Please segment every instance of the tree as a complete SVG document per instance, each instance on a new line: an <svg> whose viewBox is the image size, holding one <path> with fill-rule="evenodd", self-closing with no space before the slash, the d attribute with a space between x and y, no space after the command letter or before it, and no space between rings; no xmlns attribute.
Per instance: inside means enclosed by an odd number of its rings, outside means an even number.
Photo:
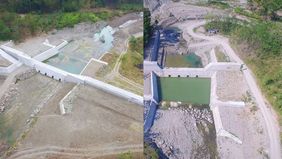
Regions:
<svg viewBox="0 0 282 159"><path fill-rule="evenodd" d="M11 30L6 26L2 20L0 20L0 40L9 40L11 37Z"/></svg>
<svg viewBox="0 0 282 159"><path fill-rule="evenodd" d="M249 2L251 5L255 5L261 14L262 15L273 20L275 20L277 16L275 12L281 9L282 9L282 1L280 0L249 0Z"/></svg>

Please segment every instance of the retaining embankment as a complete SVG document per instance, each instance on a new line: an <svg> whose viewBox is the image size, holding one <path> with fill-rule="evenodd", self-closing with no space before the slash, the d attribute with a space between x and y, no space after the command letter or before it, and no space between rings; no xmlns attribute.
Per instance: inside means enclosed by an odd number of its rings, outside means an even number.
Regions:
<svg viewBox="0 0 282 159"><path fill-rule="evenodd" d="M64 40L62 43L57 46L51 48L45 51L34 57L34 59L35 59L42 62L43 61L44 61L54 56L59 53L59 50L68 44L68 42Z"/></svg>
<svg viewBox="0 0 282 159"><path fill-rule="evenodd" d="M230 62L213 63L209 63L205 68L172 68L168 67L161 69L157 62L145 61L144 62L144 73L155 72L158 76L163 77L197 77L210 78L214 72L215 73L217 71L234 71L232 70L239 71L241 68L241 64Z"/></svg>
<svg viewBox="0 0 282 159"><path fill-rule="evenodd" d="M141 105L143 105L143 97L140 96L130 92L111 85L86 76L79 75L73 74L57 68L53 66L51 66L41 62L34 59L22 52L6 46L1 46L1 48L8 52L11 55L17 58L18 60L26 65L36 69L36 71L42 74L57 80L62 81L70 82L80 84L87 84L89 85L105 91L109 93L113 94L126 99L131 102Z"/></svg>
<svg viewBox="0 0 282 159"><path fill-rule="evenodd" d="M148 113L145 119L144 126L144 132L147 133L149 131L153 124L155 117L158 104L160 99L159 100L158 90L158 86L157 75L153 72L151 72L151 77L150 75L151 81L151 98L150 102L149 109Z"/></svg>
<svg viewBox="0 0 282 159"><path fill-rule="evenodd" d="M9 74L15 70L22 65L20 62L19 62L14 58L2 50L0 48L0 55L4 58L12 63L12 64L7 67L0 67L0 75L4 75L5 76Z"/></svg>

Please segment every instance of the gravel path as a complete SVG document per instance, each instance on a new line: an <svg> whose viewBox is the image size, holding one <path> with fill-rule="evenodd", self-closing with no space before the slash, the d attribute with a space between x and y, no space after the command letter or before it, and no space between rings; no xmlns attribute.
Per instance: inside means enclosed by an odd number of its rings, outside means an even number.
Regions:
<svg viewBox="0 0 282 159"><path fill-rule="evenodd" d="M251 92L255 99L257 104L261 111L266 125L269 139L270 143L270 157L274 159L280 159L281 157L280 137L279 136L279 125L277 119L275 119L275 115L272 112L272 108L266 105L266 101L262 94L250 69L246 66L245 65L246 70L243 71L244 75L245 78L251 91ZM193 29L205 24L207 22L203 21L197 21L192 25L188 27L186 31L191 35L195 37L215 42L216 43L222 45L228 55L229 56L237 62L242 64L245 63L241 60L230 46L227 38L225 38L217 36L211 36L213 37L203 35L201 34L196 34L193 30Z"/></svg>

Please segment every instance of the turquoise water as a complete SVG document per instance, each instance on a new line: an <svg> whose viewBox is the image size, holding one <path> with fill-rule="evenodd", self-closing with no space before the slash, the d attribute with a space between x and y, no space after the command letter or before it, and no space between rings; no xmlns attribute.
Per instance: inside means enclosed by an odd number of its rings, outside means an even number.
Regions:
<svg viewBox="0 0 282 159"><path fill-rule="evenodd" d="M65 54L60 54L59 52L59 54L51 58L44 62L46 63L53 66L61 69L68 72L76 74L80 74L80 73L87 64L87 62L83 62L74 58L70 58L63 55Z"/></svg>
<svg viewBox="0 0 282 159"><path fill-rule="evenodd" d="M108 51L113 47L113 43L114 37L113 38L114 29L109 26L105 26L101 31L101 32L94 34L92 39L82 39L70 42L69 44L60 50L59 54L55 56L50 58L44 62L48 64L56 67L71 73L78 74L80 74L83 69L91 58L98 58ZM103 42L99 39L103 38Z"/></svg>
<svg viewBox="0 0 282 159"><path fill-rule="evenodd" d="M94 38L93 36L95 42L99 42L101 37L103 37L104 41L105 42L100 44L98 50L97 48L97 52L101 52L103 53L107 52L111 47L112 49L113 44L112 43L114 39L113 35L115 31L112 27L108 26L104 28L103 28L101 32L99 33L94 34Z"/></svg>
<svg viewBox="0 0 282 159"><path fill-rule="evenodd" d="M191 66L196 68L203 67L201 60L201 58L195 54L194 53L190 53L190 54L184 56L184 59L188 62L186 63L191 63L189 64L193 65Z"/></svg>

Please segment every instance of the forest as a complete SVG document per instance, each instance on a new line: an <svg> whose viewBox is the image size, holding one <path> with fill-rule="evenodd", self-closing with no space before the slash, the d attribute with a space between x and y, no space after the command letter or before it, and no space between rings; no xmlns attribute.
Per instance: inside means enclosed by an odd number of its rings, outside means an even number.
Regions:
<svg viewBox="0 0 282 159"><path fill-rule="evenodd" d="M142 11L143 7L143 0L0 0L0 40L11 40L20 41L30 36L33 36L39 33L43 32L47 32L53 29L60 29L66 27L71 27L78 23L88 21L92 22L96 22L100 20L107 20L112 17L117 16L130 12Z"/></svg>

